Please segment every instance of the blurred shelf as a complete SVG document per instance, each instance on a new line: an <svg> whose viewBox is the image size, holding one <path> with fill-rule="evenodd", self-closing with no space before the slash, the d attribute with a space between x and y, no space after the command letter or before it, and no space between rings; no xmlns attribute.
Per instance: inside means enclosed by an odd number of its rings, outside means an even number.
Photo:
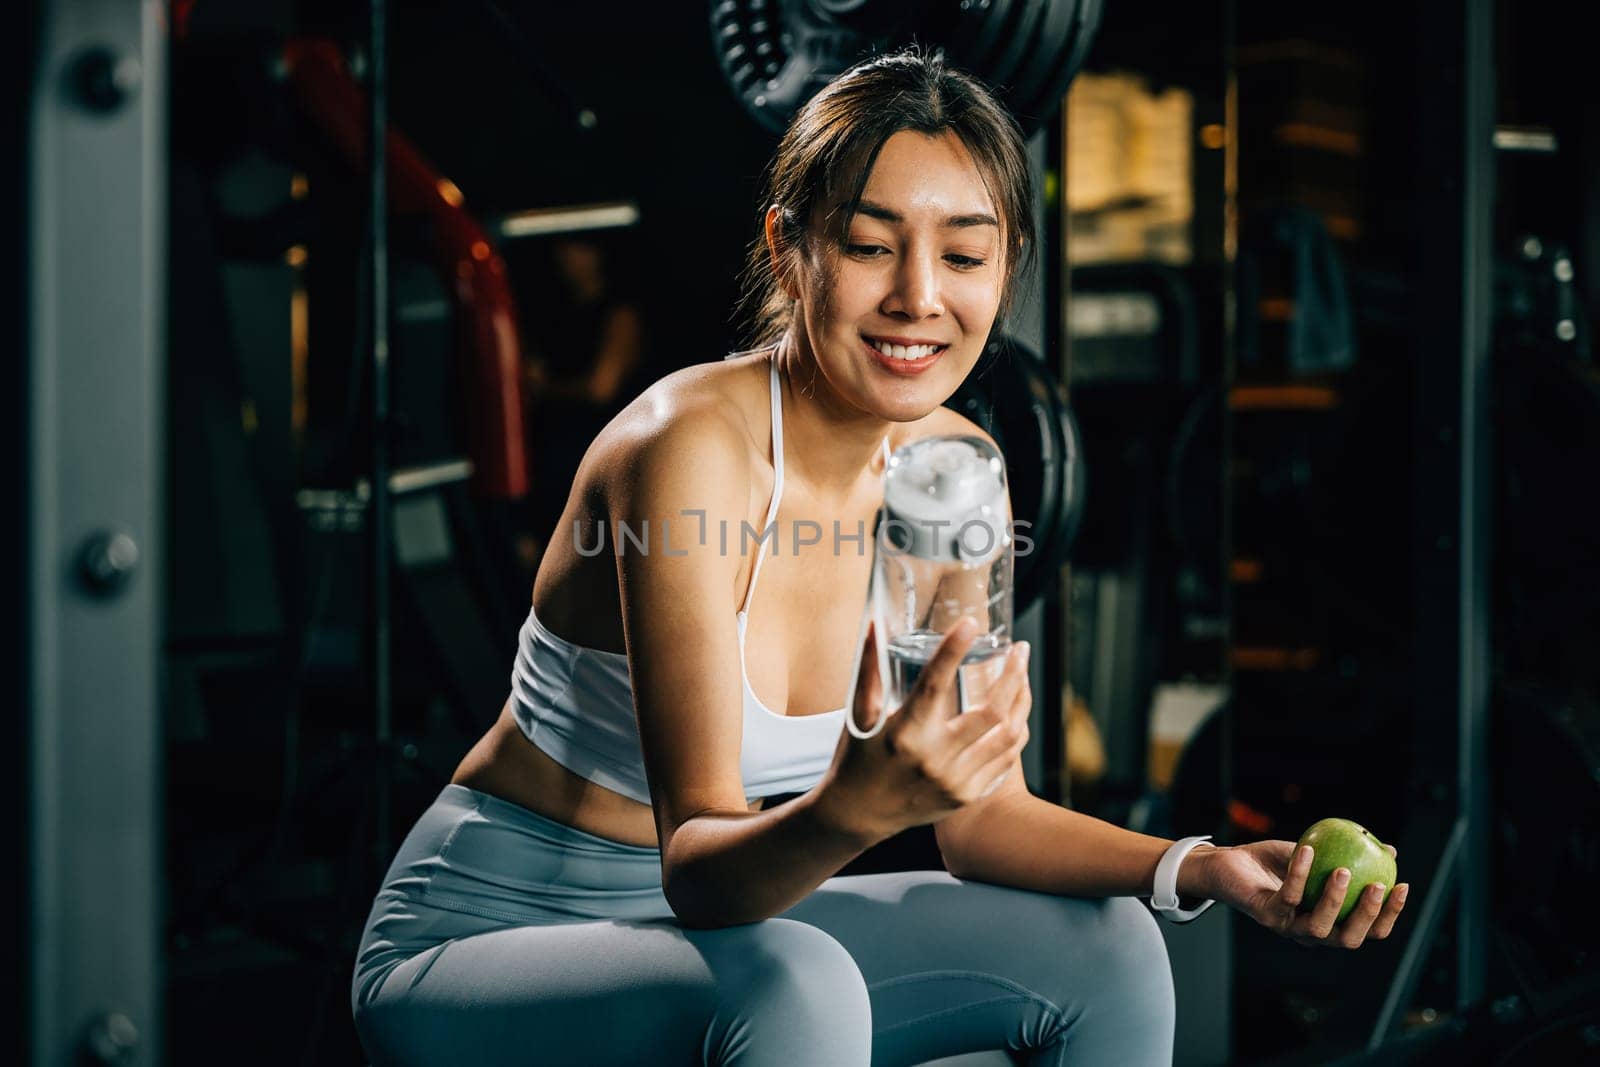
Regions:
<svg viewBox="0 0 1600 1067"><path fill-rule="evenodd" d="M1322 658L1322 650L1314 647L1299 647L1241 646L1237 645L1231 650L1230 661L1235 670L1242 671L1277 672L1301 672L1311 670L1318 666Z"/></svg>
<svg viewBox="0 0 1600 1067"><path fill-rule="evenodd" d="M1340 404L1340 392L1332 387L1309 385L1248 385L1234 387L1229 393L1229 408L1234 411L1323 411L1337 409Z"/></svg>

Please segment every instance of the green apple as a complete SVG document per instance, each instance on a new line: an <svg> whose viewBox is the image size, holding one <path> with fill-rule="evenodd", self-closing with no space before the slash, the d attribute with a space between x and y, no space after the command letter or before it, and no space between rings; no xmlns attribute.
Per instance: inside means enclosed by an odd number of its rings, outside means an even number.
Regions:
<svg viewBox="0 0 1600 1067"><path fill-rule="evenodd" d="M1314 853L1300 908L1303 912L1312 910L1321 899L1328 878L1340 867L1349 869L1351 876L1337 920L1342 921L1353 911L1366 887L1374 883L1385 885L1385 900L1394 887L1397 871L1395 858L1375 835L1354 821L1329 817L1315 823L1299 839L1297 847L1311 846Z"/></svg>

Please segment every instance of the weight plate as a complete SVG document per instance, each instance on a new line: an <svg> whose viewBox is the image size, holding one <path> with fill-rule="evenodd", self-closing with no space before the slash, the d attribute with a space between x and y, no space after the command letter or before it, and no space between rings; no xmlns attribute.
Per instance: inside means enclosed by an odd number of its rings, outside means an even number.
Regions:
<svg viewBox="0 0 1600 1067"><path fill-rule="evenodd" d="M820 88L860 59L916 41L943 49L951 63L992 85L1029 135L1055 112L1073 74L1080 68L1099 23L1101 0L935 0L921 4L901 0L713 0L709 9L713 46L725 78L745 109L770 131L782 132L796 111Z"/></svg>

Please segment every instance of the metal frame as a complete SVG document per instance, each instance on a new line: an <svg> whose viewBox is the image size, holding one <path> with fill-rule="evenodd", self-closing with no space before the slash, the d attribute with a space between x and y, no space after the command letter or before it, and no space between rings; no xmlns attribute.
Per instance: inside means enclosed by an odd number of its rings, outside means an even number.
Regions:
<svg viewBox="0 0 1600 1067"><path fill-rule="evenodd" d="M1419 161L1425 164L1418 183L1418 293L1414 449L1415 768L1419 790L1401 852L1426 892L1366 1048L1374 1053L1396 1034L1399 1015L1409 1003L1452 900L1455 905L1455 1007L1459 1012L1479 1004L1487 993L1490 780L1486 751L1490 694L1489 517L1490 465L1488 405L1491 345L1495 87L1492 0L1430 0L1418 10Z"/></svg>
<svg viewBox="0 0 1600 1067"><path fill-rule="evenodd" d="M60 0L39 5L37 47L28 98L27 189L24 548L24 878L24 1063L163 1061L160 965L160 724L158 667L161 621L166 169L165 6L158 1Z"/></svg>
<svg viewBox="0 0 1600 1067"><path fill-rule="evenodd" d="M391 583L393 518L390 447L391 421L388 218L388 12L386 0L368 0L368 133L370 324L372 341L369 404L369 482L372 493L368 504L369 602L372 626L367 635L367 675L373 704L374 756L374 822L372 868L380 877L391 859L393 772Z"/></svg>

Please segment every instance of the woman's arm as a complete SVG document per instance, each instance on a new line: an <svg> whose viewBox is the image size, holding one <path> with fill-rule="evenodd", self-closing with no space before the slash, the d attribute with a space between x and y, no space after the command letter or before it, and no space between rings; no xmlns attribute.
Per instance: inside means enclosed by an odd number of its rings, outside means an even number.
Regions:
<svg viewBox="0 0 1600 1067"><path fill-rule="evenodd" d="M770 917L795 904L873 842L830 818L816 790L772 811L748 812L740 770L744 691L734 618L737 590L752 561L734 547L741 539L730 535L726 554L721 549L718 522L736 532L748 517L752 497L745 431L721 411L673 412L662 431L635 446L633 460L615 480L609 513L636 533L648 530L647 549L625 540L615 544L624 626L641 746L661 844L664 892L671 907L686 926L709 927L746 923Z"/></svg>
<svg viewBox="0 0 1600 1067"><path fill-rule="evenodd" d="M671 884L666 886L666 897L680 921L689 927L716 927L754 922L779 914L806 897L877 840L854 837L821 809L819 791L815 789L775 809L752 814L717 809L699 813L678 826L675 836Z"/></svg>
<svg viewBox="0 0 1600 1067"><path fill-rule="evenodd" d="M937 823L936 834L949 870L958 877L1065 895L1085 896L1144 895L1151 893L1156 866L1170 841L1132 832L1052 804L1026 793L1019 766L1007 781L1008 788ZM1219 900L1271 930L1302 945L1356 949L1367 941L1388 938L1405 905L1409 885L1367 886L1346 919L1337 919L1347 891L1337 877L1329 878L1320 899L1301 907L1312 858L1309 849L1296 850L1295 842L1268 840L1237 846L1199 849L1186 855L1177 871L1176 890L1179 896Z"/></svg>
<svg viewBox="0 0 1600 1067"><path fill-rule="evenodd" d="M1038 798L1027 791L1019 762L995 794L936 824L936 836L948 870L957 877L1063 895L1084 896L1148 895L1152 890L1156 866L1172 841L1131 831ZM1177 888L1181 896L1198 895L1198 864L1187 858L1179 867Z"/></svg>

